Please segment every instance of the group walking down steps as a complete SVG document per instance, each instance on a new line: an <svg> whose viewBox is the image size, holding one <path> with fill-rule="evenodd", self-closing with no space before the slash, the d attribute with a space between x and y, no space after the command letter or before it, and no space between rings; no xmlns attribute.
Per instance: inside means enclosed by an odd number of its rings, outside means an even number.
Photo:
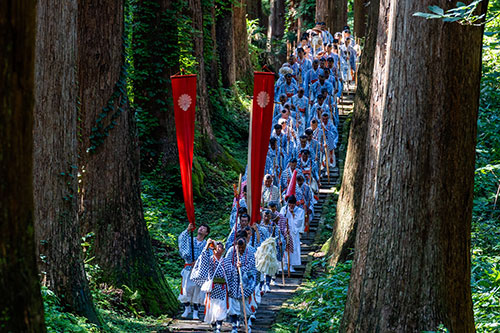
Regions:
<svg viewBox="0 0 500 333"><path fill-rule="evenodd" d="M279 70L276 82L271 72L271 86L263 80L262 89L255 80L253 112L250 127L249 159L246 171L234 189L234 198L230 220L230 234L224 239L211 239L210 226L191 223L178 239L179 251L185 263L182 273L182 284L178 299L183 305L182 313L168 325L168 329L177 332L269 332L284 302L295 292L310 267L309 263L321 245L316 242L318 231L321 227L323 205L339 183L343 161L338 157L344 122L353 107L353 97L356 87L356 65L360 49L353 41L348 27L341 33L330 34L321 22L304 34L301 43L290 54ZM261 109L263 123L256 123L256 109ZM270 137L266 132L266 116L270 130ZM269 100L274 94L274 104Z"/></svg>

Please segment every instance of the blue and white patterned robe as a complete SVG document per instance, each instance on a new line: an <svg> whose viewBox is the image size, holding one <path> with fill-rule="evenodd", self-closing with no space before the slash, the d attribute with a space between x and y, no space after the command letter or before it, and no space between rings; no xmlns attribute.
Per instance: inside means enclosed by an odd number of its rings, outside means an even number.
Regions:
<svg viewBox="0 0 500 333"><path fill-rule="evenodd" d="M186 264L192 264L199 256L206 245L206 240L201 241L201 242L196 239L196 236L194 236L194 260L193 262L191 247L192 249L191 242L191 236L187 229L179 235L178 240L179 251L181 256L184 260ZM187 270L191 270L191 266L186 266Z"/></svg>
<svg viewBox="0 0 500 333"><path fill-rule="evenodd" d="M325 125L325 130L326 142L330 151L335 149L337 147L338 139L338 134L337 129L330 120L329 120L326 126ZM320 129L319 134L319 142L322 142L323 138L323 131L324 130ZM319 129L321 125L321 123L318 128Z"/></svg>
<svg viewBox="0 0 500 333"><path fill-rule="evenodd" d="M255 266L255 250L247 246L243 255L240 255L241 269L243 284L244 293L245 299L254 292L256 286L257 270ZM237 258L234 245L227 250L226 257L231 261L231 276L234 278L229 286L229 296L237 300L241 300L241 293L240 280L237 268Z"/></svg>

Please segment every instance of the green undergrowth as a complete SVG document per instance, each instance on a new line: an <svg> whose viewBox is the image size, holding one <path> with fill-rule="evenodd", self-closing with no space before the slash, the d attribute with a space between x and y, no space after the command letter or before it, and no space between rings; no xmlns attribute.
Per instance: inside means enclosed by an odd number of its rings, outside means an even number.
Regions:
<svg viewBox="0 0 500 333"><path fill-rule="evenodd" d="M301 332L305 333L322 332L333 332L337 331L341 320L348 286L351 267L351 261L339 264L333 269L329 267L327 257L312 263L314 270L323 272L318 278L304 283L297 292L289 304L280 311L277 322L272 328L273 332L282 333L288 333Z"/></svg>

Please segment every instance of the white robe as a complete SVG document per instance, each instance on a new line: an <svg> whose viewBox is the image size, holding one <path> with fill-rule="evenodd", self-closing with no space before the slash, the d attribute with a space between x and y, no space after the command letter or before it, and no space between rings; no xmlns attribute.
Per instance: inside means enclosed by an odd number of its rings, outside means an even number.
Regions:
<svg viewBox="0 0 500 333"><path fill-rule="evenodd" d="M294 207L294 213L292 214L289 209L287 205L282 208L280 212L284 217L288 219L288 227L290 232L290 236L293 240L293 253L290 253L290 266L301 265L301 258L300 237L300 233L304 232L304 220L305 216L304 214L304 210L298 207ZM285 263L287 263L287 258L285 258ZM287 255L285 252L285 256Z"/></svg>

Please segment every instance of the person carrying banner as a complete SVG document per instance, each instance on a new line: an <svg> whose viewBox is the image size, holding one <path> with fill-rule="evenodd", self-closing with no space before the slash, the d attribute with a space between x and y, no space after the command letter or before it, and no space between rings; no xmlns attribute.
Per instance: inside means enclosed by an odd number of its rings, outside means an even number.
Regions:
<svg viewBox="0 0 500 333"><path fill-rule="evenodd" d="M179 251L181 256L185 262L184 268L181 272L182 279L181 286L181 291L178 299L184 306L184 311L181 317L183 318L187 318L193 309L193 319L198 321L199 317L198 315L199 307L203 302L205 297L204 292L201 292L200 287L194 283L190 277L192 267L197 258L199 257L206 244L205 237L210 233L210 227L203 223L198 229L196 237L192 240L190 234L194 229L194 225L190 224L188 228L180 234L178 241Z"/></svg>

